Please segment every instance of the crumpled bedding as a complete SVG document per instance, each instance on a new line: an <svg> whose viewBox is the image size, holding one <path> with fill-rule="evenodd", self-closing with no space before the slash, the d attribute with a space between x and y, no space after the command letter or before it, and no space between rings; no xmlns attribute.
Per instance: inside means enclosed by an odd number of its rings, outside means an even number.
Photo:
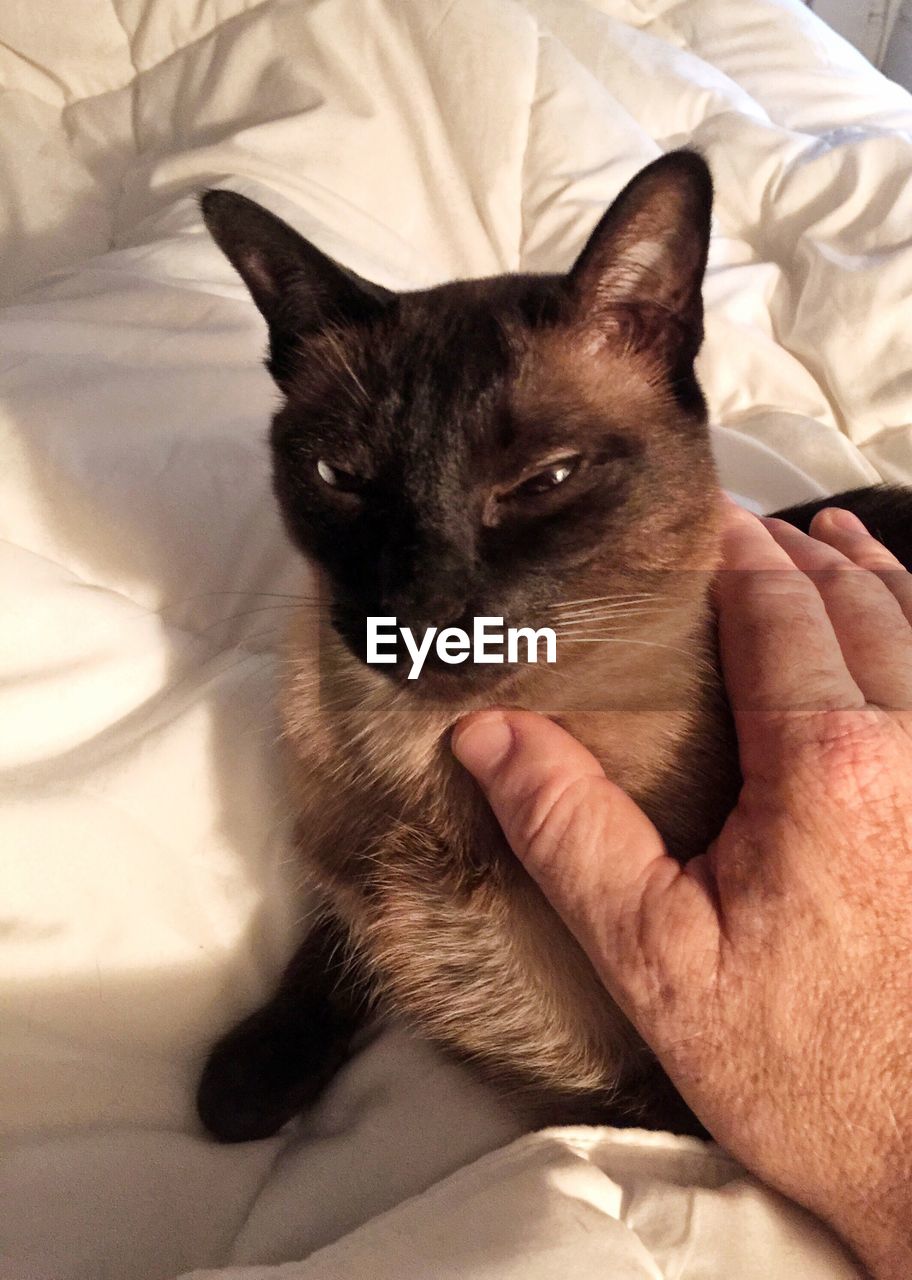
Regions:
<svg viewBox="0 0 912 1280"><path fill-rule="evenodd" d="M289 858L290 803L282 788L272 697L281 627L307 574L284 540L269 492L265 429L276 394L259 362L265 335L259 316L202 228L195 197L207 185L226 185L262 201L361 274L400 289L472 274L565 267L621 184L662 149L694 144L708 157L718 186L702 368L723 484L760 510L877 479L912 480L912 102L795 0L77 0L0 9L0 285L0 819L0 1277L18 1280L167 1280L194 1269L254 1266L237 1277L632 1277L853 1275L852 1266L821 1226L758 1187L713 1148L669 1137L570 1129L524 1138L497 1098L395 1025L370 1038L310 1115L275 1140L218 1148L197 1131L191 1089L208 1042L269 989L311 907Z"/></svg>

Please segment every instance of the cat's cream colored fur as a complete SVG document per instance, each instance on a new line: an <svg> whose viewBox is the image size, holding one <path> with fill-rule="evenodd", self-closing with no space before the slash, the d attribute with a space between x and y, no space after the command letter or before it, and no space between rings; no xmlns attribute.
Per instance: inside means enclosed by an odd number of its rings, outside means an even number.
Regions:
<svg viewBox="0 0 912 1280"><path fill-rule="evenodd" d="M608 996L578 946L511 854L480 795L449 752L449 731L458 716L491 701L491 695L451 703L420 696L413 683L397 686L350 655L320 612L305 608L289 647L283 707L299 813L298 846L303 861L334 914L347 925L359 961L369 970L382 998L414 1022L427 1037L467 1060L495 1082L533 1098L541 1115L564 1115L572 1097L605 1103L619 1086L635 1097L637 1078L650 1075L637 1039ZM596 753L612 776L645 805L664 830L674 831L677 814L687 809L676 790L703 786L708 775L697 744L719 738L707 637L706 572L675 577L674 592L645 618L636 614L618 628L617 644L558 645L558 669L527 667L497 691L497 700L553 714ZM714 558L714 521L709 519L695 559L708 568ZM681 830L681 847L703 838L703 833ZM610 707L612 688L624 691L615 708ZM576 598L585 596L585 582L574 584ZM564 1099L548 1112L549 1098Z"/></svg>

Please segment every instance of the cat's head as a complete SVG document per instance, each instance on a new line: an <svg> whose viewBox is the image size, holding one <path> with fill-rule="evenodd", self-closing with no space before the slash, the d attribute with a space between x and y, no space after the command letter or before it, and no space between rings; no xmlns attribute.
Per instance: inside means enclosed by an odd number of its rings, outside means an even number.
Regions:
<svg viewBox="0 0 912 1280"><path fill-rule="evenodd" d="M205 224L246 283L269 328L269 368L284 398L271 432L275 492L293 543L321 567L331 590L333 625L352 653L364 658L366 616L395 616L400 627L470 627L473 616L501 616L507 625L549 625L560 602L637 595L644 581L697 579L674 571L712 566L715 552L714 475L708 442L705 405L693 368L703 335L701 287L708 249L712 190L708 168L696 154L682 150L659 159L636 176L603 216L568 274L510 275L397 294L367 282L335 263L274 215L240 195L215 189L202 197ZM449 666L430 658L419 682L425 687L486 688L510 672L505 666ZM377 668L400 682L406 664Z"/></svg>

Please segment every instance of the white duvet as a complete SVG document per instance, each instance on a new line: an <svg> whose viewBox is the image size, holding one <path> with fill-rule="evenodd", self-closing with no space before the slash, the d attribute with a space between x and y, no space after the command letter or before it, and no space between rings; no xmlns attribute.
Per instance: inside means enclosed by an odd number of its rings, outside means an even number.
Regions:
<svg viewBox="0 0 912 1280"><path fill-rule="evenodd" d="M397 288L508 270L564 267L623 181L661 150L689 142L709 158L718 185L702 370L724 483L761 508L884 478L912 481L912 101L791 0L76 0L0 8L0 259L7 302L0 318L0 1277L17 1280L167 1280L192 1269L251 1264L256 1280L380 1280L852 1276L851 1265L822 1227L760 1188L712 1147L669 1137L579 1129L522 1138L494 1096L396 1027L364 1047L301 1125L268 1142L223 1149L199 1134L191 1107L193 1081L209 1040L268 990L308 912L288 858L289 806L281 787L272 699L275 643L303 570L283 539L270 496L264 433L275 394L259 362L265 329L239 283L203 231L194 200L205 185L229 185L263 201L361 274Z"/></svg>

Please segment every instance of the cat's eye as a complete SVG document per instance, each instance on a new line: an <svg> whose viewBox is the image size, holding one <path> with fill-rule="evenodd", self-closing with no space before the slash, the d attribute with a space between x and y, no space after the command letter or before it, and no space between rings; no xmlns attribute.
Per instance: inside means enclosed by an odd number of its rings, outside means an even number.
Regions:
<svg viewBox="0 0 912 1280"><path fill-rule="evenodd" d="M530 497L545 494L559 487L572 477L580 467L581 458L577 456L560 459L541 471L528 478L510 490L506 497Z"/></svg>
<svg viewBox="0 0 912 1280"><path fill-rule="evenodd" d="M318 459L316 466L317 474L326 485L341 492L354 493L360 491L361 483L359 476L331 464L322 459Z"/></svg>

